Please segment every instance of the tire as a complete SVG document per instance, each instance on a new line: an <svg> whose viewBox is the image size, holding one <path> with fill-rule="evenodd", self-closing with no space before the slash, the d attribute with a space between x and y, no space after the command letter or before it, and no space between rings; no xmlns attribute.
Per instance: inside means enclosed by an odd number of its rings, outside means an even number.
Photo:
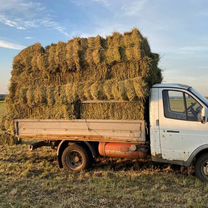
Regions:
<svg viewBox="0 0 208 208"><path fill-rule="evenodd" d="M204 154L197 159L195 167L195 173L198 178L202 181L204 182L208 182L208 153Z"/></svg>
<svg viewBox="0 0 208 208"><path fill-rule="evenodd" d="M74 144L67 146L64 150L61 159L63 166L63 167L66 171L75 172L79 172L88 168L90 164L90 158L86 150L81 146L76 144Z"/></svg>

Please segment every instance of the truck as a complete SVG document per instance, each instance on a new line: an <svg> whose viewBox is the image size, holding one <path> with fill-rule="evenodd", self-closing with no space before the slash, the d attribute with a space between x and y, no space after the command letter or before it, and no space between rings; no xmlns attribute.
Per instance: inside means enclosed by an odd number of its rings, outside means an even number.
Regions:
<svg viewBox="0 0 208 208"><path fill-rule="evenodd" d="M163 163L174 164L187 167L194 166L196 176L204 182L208 182L208 100L190 86L179 84L171 84L164 83L153 85L150 91L148 101L148 116L143 120L99 120L85 119L61 120L15 119L15 133L18 139L36 141L30 148L33 149L46 145L50 145L56 148L59 167L74 172L78 172L88 168L98 157L107 157L146 160Z"/></svg>

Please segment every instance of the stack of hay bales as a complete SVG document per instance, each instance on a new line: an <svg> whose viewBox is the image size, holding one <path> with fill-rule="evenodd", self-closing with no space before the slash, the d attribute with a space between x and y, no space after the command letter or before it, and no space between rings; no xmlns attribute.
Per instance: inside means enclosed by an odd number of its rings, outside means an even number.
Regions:
<svg viewBox="0 0 208 208"><path fill-rule="evenodd" d="M122 34L116 33L106 38L100 36L88 38L75 38L66 43L60 42L43 48L39 43L29 47L20 52L14 59L12 75L7 102L8 111L6 120L5 129L10 128L12 120L18 118L61 119L72 119L76 118L91 119L144 119L145 112L146 108L145 103L151 86L162 81L161 71L157 66L159 60L159 56L151 52L147 39L143 37L138 29L133 29L131 32Z"/></svg>

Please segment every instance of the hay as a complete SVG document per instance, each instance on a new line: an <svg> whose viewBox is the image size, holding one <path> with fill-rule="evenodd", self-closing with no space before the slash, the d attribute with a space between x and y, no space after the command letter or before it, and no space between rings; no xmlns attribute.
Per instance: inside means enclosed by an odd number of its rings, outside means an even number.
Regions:
<svg viewBox="0 0 208 208"><path fill-rule="evenodd" d="M114 47L116 48L108 48L108 51L107 49L105 56L106 54L106 60L107 64L111 65L111 64L119 62L121 62L121 56L120 52L119 47Z"/></svg>
<svg viewBox="0 0 208 208"><path fill-rule="evenodd" d="M114 99L114 96L112 92L112 86L114 82L114 80L108 80L104 82L103 87L104 94L105 94L108 100L110 100Z"/></svg>
<svg viewBox="0 0 208 208"><path fill-rule="evenodd" d="M81 105L81 118L86 119L109 119L128 120L143 120L145 115L144 110L144 104L141 100L140 102L134 102L112 103L85 103Z"/></svg>
<svg viewBox="0 0 208 208"><path fill-rule="evenodd" d="M161 71L158 67L159 56L151 52L147 39L146 40L136 28L130 32L122 34L118 33L114 33L106 38L98 36L89 38L76 38L71 40L66 43L60 42L51 45L44 48L38 43L31 46L23 50L14 58L13 65L12 76L10 81L9 94L7 101L8 111L7 118L8 122L4 128L14 130L13 119L18 118L25 118L56 119L60 118L65 119L79 118L116 119L143 119L146 106L144 106L151 86L162 81L162 76ZM77 111L76 102L79 101L96 100L110 100L114 103L91 104L81 104L81 114ZM115 103L113 101L138 101L134 102Z"/></svg>
<svg viewBox="0 0 208 208"><path fill-rule="evenodd" d="M96 100L102 100L106 98L106 97L103 90L103 83L101 82L96 81L98 82L93 83L90 88L90 91L93 99Z"/></svg>
<svg viewBox="0 0 208 208"><path fill-rule="evenodd" d="M129 80L125 80L124 82L127 98L128 96L128 100L133 101L134 99L135 101L137 97L134 86L133 81L128 79Z"/></svg>

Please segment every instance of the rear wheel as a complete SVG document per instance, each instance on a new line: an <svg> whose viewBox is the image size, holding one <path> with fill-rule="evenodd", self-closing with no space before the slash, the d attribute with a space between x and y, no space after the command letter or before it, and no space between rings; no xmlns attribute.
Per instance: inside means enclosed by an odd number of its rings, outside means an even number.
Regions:
<svg viewBox="0 0 208 208"><path fill-rule="evenodd" d="M195 169L195 173L198 178L202 181L204 182L208 182L208 153L204 154L197 159Z"/></svg>
<svg viewBox="0 0 208 208"><path fill-rule="evenodd" d="M65 148L65 150L64 150L61 158L63 166L65 170L75 172L79 172L88 168L90 163L90 158L86 150L81 146L76 144L72 144Z"/></svg>

